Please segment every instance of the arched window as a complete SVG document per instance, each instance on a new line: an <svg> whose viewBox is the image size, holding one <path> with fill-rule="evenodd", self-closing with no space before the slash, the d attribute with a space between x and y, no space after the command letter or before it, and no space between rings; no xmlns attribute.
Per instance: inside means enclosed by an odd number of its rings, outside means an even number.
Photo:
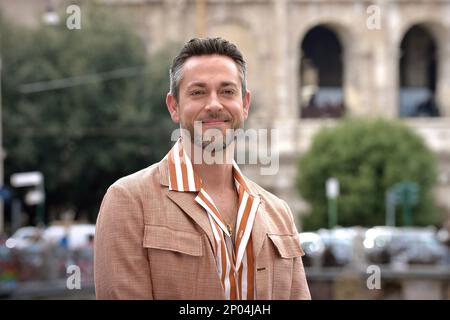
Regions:
<svg viewBox="0 0 450 320"><path fill-rule="evenodd" d="M308 31L301 44L300 79L300 113L302 118L334 118L342 116L345 112L343 93L343 52L341 44L335 32L329 28L324 26L317 26Z"/></svg>
<svg viewBox="0 0 450 320"><path fill-rule="evenodd" d="M402 117L428 117L439 116L439 109L436 103L435 95L436 91L436 73L437 67L436 48L435 41L427 29L420 25L415 25L407 31L401 43L400 62L399 116Z"/></svg>

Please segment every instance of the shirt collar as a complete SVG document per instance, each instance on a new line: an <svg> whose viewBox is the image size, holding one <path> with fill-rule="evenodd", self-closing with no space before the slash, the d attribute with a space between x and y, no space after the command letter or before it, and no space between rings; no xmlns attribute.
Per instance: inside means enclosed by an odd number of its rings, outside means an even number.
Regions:
<svg viewBox="0 0 450 320"><path fill-rule="evenodd" d="M202 188L202 182L195 172L191 161L187 153L184 149L180 137L167 155L168 164L169 190L181 192L199 192ZM241 186L249 195L253 195L243 174L236 162L233 158L232 162L233 170L233 175L237 189Z"/></svg>

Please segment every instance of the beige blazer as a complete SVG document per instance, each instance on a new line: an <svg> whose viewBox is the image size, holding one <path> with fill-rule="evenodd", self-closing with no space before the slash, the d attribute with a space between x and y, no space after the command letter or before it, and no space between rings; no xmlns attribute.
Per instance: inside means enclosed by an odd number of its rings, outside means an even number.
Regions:
<svg viewBox="0 0 450 320"><path fill-rule="evenodd" d="M208 299L223 300L225 297L217 271L213 235L210 223L204 210L195 200L196 193L169 191L167 160L162 161L147 168L117 181L108 190L102 202L96 225L94 261L94 271L96 295L98 299L180 299L193 300ZM255 195L259 195L261 201L256 216L252 233L255 256L256 299L311 299L301 258L304 254L301 248L291 212L286 203L247 179L248 186Z"/></svg>

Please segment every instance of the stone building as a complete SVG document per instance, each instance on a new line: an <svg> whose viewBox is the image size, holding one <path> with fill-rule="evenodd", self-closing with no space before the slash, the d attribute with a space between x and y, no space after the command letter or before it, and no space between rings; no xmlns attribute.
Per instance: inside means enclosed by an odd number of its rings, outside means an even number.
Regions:
<svg viewBox="0 0 450 320"><path fill-rule="evenodd" d="M439 179L436 190L439 206L450 215L450 0L380 0L376 1L348 0L98 0L94 3L117 13L124 13L135 25L137 31L145 41L149 56L172 42L181 43L195 36L222 36L236 43L242 50L249 64L249 85L253 95L254 108L248 127L278 129L278 146L280 154L280 171L275 176L261 176L256 166L246 166L244 170L263 186L287 200L294 212L307 213L307 206L296 192L294 185L296 159L307 150L313 135L320 127L334 125L344 113L354 117L383 117L388 119L399 118L418 133L439 157ZM1 0L0 7L6 15L32 27L42 23L43 14L53 11L65 12L64 7L75 2L62 0ZM83 11L88 1L76 1Z"/></svg>

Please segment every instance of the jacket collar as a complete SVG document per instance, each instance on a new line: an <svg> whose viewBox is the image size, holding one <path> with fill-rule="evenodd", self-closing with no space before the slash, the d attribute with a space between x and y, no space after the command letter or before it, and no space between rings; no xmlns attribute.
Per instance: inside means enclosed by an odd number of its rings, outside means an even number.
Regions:
<svg viewBox="0 0 450 320"><path fill-rule="evenodd" d="M195 200L197 193L191 192L178 192L173 190L169 190L169 172L168 159L169 153L159 163L160 184L166 188L165 192L168 198L178 205L187 215L197 223L207 236L213 249L214 247L214 238L209 220L205 216L206 214L204 210ZM266 213L264 199L253 183L245 177L236 164L237 169L246 183L250 195L254 196L258 196L261 200L255 219L252 231L252 235L254 248L255 257L257 257L263 245L267 232Z"/></svg>
<svg viewBox="0 0 450 320"><path fill-rule="evenodd" d="M192 163L188 156L184 154L184 152L182 149L182 145L180 140L178 140L169 152L163 159L160 163L159 169L160 177L160 181L161 185L168 187L172 191L189 191L196 192L200 191L201 185L198 184L197 181L201 182L192 169L193 175L193 180L196 180L195 185L194 183L191 189L185 190L177 186L171 185L170 181L176 180L176 177L171 177L169 168L169 164L174 160L169 161L169 158L176 153L180 153L182 155L179 157L181 161L185 162L186 166L192 168ZM233 159L233 173L235 178L245 189L250 196L255 197L260 197L260 193L247 178L243 174L237 163Z"/></svg>

